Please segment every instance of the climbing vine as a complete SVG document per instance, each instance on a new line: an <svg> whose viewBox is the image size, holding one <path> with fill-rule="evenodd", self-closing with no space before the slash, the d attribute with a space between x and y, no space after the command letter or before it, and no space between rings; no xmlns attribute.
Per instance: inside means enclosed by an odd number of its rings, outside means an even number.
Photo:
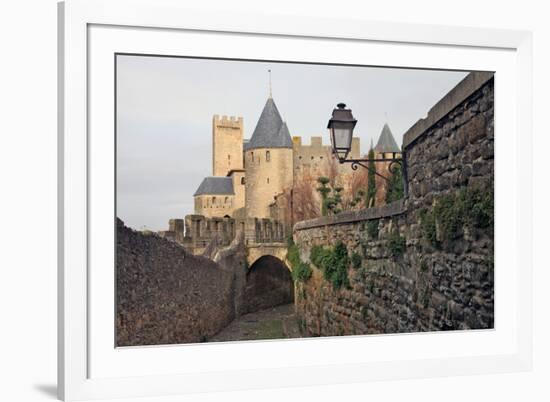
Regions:
<svg viewBox="0 0 550 402"><path fill-rule="evenodd" d="M295 282L305 282L310 279L312 274L312 270L310 264L303 262L300 258L298 246L293 241L292 237L289 237L288 243L288 247L287 258L289 262L292 269L292 276Z"/></svg>
<svg viewBox="0 0 550 402"><path fill-rule="evenodd" d="M332 248L324 248L320 246L314 246L311 251L310 256L311 262L323 272L324 278L332 284L333 288L338 289L344 286L349 286L348 268L350 264L350 259L348 255L348 251L344 243L340 241Z"/></svg>
<svg viewBox="0 0 550 402"><path fill-rule="evenodd" d="M462 236L464 231L464 227L487 229L492 236L494 224L494 194L492 190L487 191L465 188L457 192L442 195L436 198L433 206L429 209L424 209L419 212L421 230L426 241L433 246L440 247Z"/></svg>

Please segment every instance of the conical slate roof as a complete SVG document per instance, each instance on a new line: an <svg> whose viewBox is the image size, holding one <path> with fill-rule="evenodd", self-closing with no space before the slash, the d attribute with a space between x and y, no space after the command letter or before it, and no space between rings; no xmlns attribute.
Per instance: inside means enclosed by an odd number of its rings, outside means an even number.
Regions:
<svg viewBox="0 0 550 402"><path fill-rule="evenodd" d="M204 195L234 195L233 180L231 177L221 177L213 176L211 177L205 177L194 194L193 196Z"/></svg>
<svg viewBox="0 0 550 402"><path fill-rule="evenodd" d="M377 144L374 149L377 152L382 152L386 153L389 152L391 153L396 152L401 152L401 150L397 144L389 127L387 123L384 125L378 140Z"/></svg>
<svg viewBox="0 0 550 402"><path fill-rule="evenodd" d="M248 149L265 148L292 148L292 140L287 125L282 119L273 99L269 97L260 116L255 129L249 142L245 144L247 151Z"/></svg>

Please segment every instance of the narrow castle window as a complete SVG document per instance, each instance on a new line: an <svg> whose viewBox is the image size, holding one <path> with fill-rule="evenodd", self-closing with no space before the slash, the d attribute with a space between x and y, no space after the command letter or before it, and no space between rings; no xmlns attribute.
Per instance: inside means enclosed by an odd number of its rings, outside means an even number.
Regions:
<svg viewBox="0 0 550 402"><path fill-rule="evenodd" d="M252 151L251 153L251 162L255 161L254 160L254 155Z"/></svg>
<svg viewBox="0 0 550 402"><path fill-rule="evenodd" d="M228 197L225 197L224 203L227 204L228 202Z"/></svg>
<svg viewBox="0 0 550 402"><path fill-rule="evenodd" d="M267 178L267 184L269 184L269 178Z"/></svg>
<svg viewBox="0 0 550 402"><path fill-rule="evenodd" d="M212 197L212 205L214 206L216 202L216 197Z"/></svg>
<svg viewBox="0 0 550 402"><path fill-rule="evenodd" d="M269 162L270 160L270 151L266 151L266 161Z"/></svg>
<svg viewBox="0 0 550 402"><path fill-rule="evenodd" d="M241 180L241 185L245 185L245 177L242 177Z"/></svg>

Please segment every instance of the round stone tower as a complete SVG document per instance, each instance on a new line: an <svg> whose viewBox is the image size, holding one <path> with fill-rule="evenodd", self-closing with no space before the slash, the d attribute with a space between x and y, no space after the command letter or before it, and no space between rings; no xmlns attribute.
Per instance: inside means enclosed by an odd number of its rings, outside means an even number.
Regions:
<svg viewBox="0 0 550 402"><path fill-rule="evenodd" d="M269 205L274 201L274 197L286 190L290 190L293 184L293 155L292 142L289 131L278 110L271 96L267 100L249 143L245 143L244 162L246 175L245 192L245 204L248 218L270 218Z"/></svg>

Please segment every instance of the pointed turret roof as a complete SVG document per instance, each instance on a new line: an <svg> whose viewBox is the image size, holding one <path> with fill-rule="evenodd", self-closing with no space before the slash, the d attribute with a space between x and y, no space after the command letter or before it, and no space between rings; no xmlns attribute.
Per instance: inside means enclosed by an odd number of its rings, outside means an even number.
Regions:
<svg viewBox="0 0 550 402"><path fill-rule="evenodd" d="M377 152L401 152L401 150L397 144L393 135L387 123L385 123L382 130L378 140L377 144L374 149Z"/></svg>
<svg viewBox="0 0 550 402"><path fill-rule="evenodd" d="M246 145L246 149L267 148L292 148L292 142L288 128L286 124L282 119L273 99L269 97L266 102L255 129L250 140Z"/></svg>

